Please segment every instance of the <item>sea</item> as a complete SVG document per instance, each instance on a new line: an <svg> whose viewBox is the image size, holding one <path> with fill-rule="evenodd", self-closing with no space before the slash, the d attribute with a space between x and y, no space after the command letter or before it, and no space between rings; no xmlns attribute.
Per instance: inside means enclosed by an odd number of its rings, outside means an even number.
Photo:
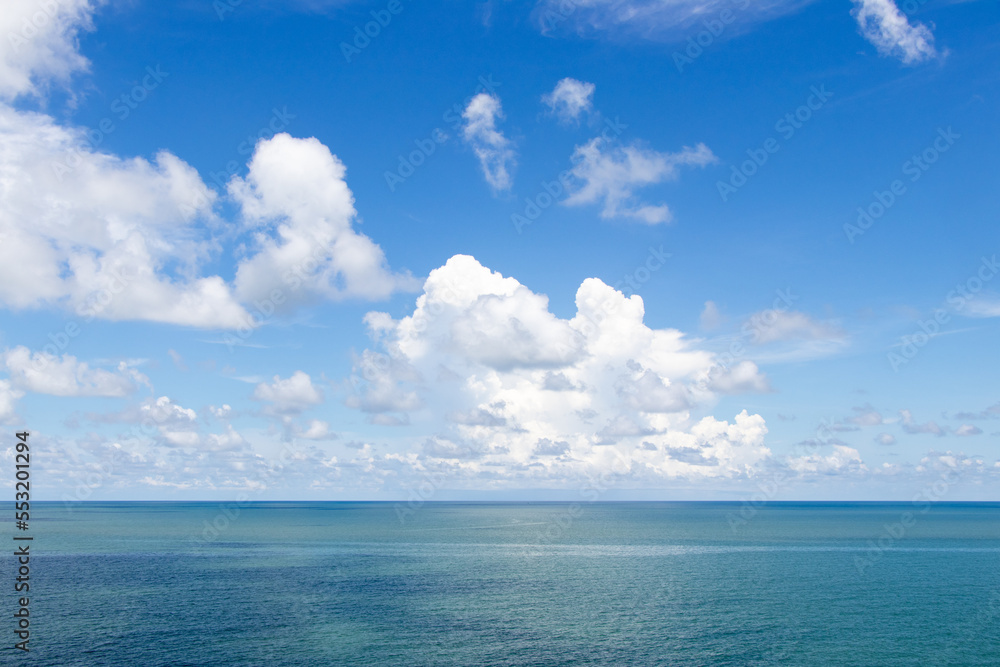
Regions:
<svg viewBox="0 0 1000 667"><path fill-rule="evenodd" d="M0 663L7 665L254 666L315 665L428 666L449 665L564 666L598 665L757 666L773 665L844 666L1000 665L1000 503L609 503L147 502L33 503L29 530L16 530L12 503L0 503L7 553L0 561ZM29 653L15 648L20 593L13 592L18 567L13 537L30 535Z"/></svg>

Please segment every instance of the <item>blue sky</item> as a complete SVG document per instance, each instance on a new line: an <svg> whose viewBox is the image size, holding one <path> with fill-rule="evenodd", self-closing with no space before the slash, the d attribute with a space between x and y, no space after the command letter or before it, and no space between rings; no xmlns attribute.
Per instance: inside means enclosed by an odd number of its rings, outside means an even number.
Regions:
<svg viewBox="0 0 1000 667"><path fill-rule="evenodd" d="M591 0L584 2L109 2L17 0L0 25L0 418L8 432L29 428L37 448L34 477L41 496L52 499L295 498L576 498L589 480L602 479L607 498L993 499L1000 470L1000 403L995 378L1000 291L996 218L1000 12L994 2L979 1Z"/></svg>

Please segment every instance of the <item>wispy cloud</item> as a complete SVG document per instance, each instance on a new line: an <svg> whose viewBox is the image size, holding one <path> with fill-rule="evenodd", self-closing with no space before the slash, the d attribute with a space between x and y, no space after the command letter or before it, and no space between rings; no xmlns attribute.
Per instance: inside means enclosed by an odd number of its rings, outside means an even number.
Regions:
<svg viewBox="0 0 1000 667"><path fill-rule="evenodd" d="M498 121L504 119L499 97L485 93L480 93L471 100L463 113L463 138L476 154L487 182L494 191L508 190L512 184L511 172L515 166L516 156L512 143L497 127Z"/></svg>
<svg viewBox="0 0 1000 667"><path fill-rule="evenodd" d="M907 18L899 9L893 0L853 0L856 6L853 12L863 36L875 46L881 54L898 58L905 64L912 65L932 59L939 55L934 45L934 36L930 29L921 23L911 24Z"/></svg>
<svg viewBox="0 0 1000 667"><path fill-rule="evenodd" d="M651 205L635 199L635 191L647 186L677 179L682 165L703 167L718 160L705 144L699 144L693 148L687 147L676 153L665 153L643 148L636 144L621 147L608 140L598 137L575 150L571 160L576 164L570 173L582 183L563 202L570 206L602 202L601 217L606 219L627 218L651 225L671 222L672 213L666 204Z"/></svg>

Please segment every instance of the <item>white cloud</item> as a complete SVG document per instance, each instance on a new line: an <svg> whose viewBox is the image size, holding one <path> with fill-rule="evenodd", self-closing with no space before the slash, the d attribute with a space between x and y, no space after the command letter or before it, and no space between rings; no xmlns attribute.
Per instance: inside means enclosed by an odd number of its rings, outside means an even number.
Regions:
<svg viewBox="0 0 1000 667"><path fill-rule="evenodd" d="M979 435L983 433L981 429L973 425L967 424L963 424L955 431L955 435L960 436L970 436Z"/></svg>
<svg viewBox="0 0 1000 667"><path fill-rule="evenodd" d="M62 125L46 114L19 111L3 101L27 94L41 95L49 82L62 82L88 64L77 51L76 31L88 27L94 4L75 0L7 3L0 21L5 40L0 67L0 308L63 308L89 319L141 320L207 328L235 329L253 322L244 306L271 297L274 287L285 288L282 300L294 301L292 291L302 285L300 297L381 299L394 291L418 286L410 276L390 273L380 247L352 229L353 197L343 180L344 167L319 141L279 135L258 145L246 180L234 178L230 193L252 225L258 253L240 261L234 290L220 275L201 276L201 268L219 254L218 230L224 224L213 211L218 198L190 165L168 151L159 151L152 159L120 157L101 150L100 141L83 128ZM29 40L18 37L34 23L45 24Z"/></svg>
<svg viewBox="0 0 1000 667"><path fill-rule="evenodd" d="M329 423L321 420L311 420L305 430L296 433L296 437L312 440L328 440L335 439L336 435L331 432Z"/></svg>
<svg viewBox="0 0 1000 667"><path fill-rule="evenodd" d="M770 454L762 441L767 429L761 416L741 412L732 423L709 417L693 420L691 409L711 405L717 396L706 380L715 363L714 354L694 347L679 330L647 328L640 296L627 297L596 279L585 280L576 294L577 315L567 320L552 315L546 297L479 264L473 257L457 255L429 275L412 315L396 320L380 312L366 317L374 338L380 341L391 363L381 362L379 372L357 387L358 394L349 404L361 409L401 412L406 406L380 398L394 385L396 396L411 396L413 420L437 431L417 452L427 465L451 465L458 476L508 474L504 479L560 480L615 464L634 478L745 476ZM753 364L740 367L740 378L732 384L758 385L763 381ZM670 456L670 450L698 449L700 456Z"/></svg>
<svg viewBox="0 0 1000 667"><path fill-rule="evenodd" d="M0 423L10 423L16 415L16 401L22 397L24 393L12 387L11 383L6 380L0 380Z"/></svg>
<svg viewBox="0 0 1000 667"><path fill-rule="evenodd" d="M860 426L869 426L880 425L884 423L884 419L882 415L870 405L852 408L856 414L850 417L846 418L845 422Z"/></svg>
<svg viewBox="0 0 1000 667"><path fill-rule="evenodd" d="M794 340L817 341L844 341L845 333L839 328L831 324L816 321L807 314L797 311L787 311L775 309L757 313L750 318L748 322L753 335L752 342L761 345L769 343Z"/></svg>
<svg viewBox="0 0 1000 667"><path fill-rule="evenodd" d="M33 353L23 345L7 350L0 355L0 361L6 369L14 386L21 390L63 397L78 396L122 397L133 393L139 384L149 385L149 379L123 361L119 363L115 372L90 368L86 362L80 362L72 355L56 356L45 352Z"/></svg>
<svg viewBox="0 0 1000 667"><path fill-rule="evenodd" d="M599 137L575 149L572 159L575 165L571 171L572 175L583 183L563 201L570 206L603 202L601 217L607 219L626 217L651 225L669 222L673 216L666 205L649 205L635 200L634 191L640 188L677 179L680 166L703 166L715 162L716 158L704 144L699 144L694 148L685 147L679 153L664 153L642 148L635 144L625 147L614 147L611 142Z"/></svg>
<svg viewBox="0 0 1000 667"><path fill-rule="evenodd" d="M584 82L571 78L564 78L558 82L553 91L542 96L542 102L549 107L550 112L556 116L561 122L570 122L578 120L582 114L591 112L592 106L592 99L596 86L592 83Z"/></svg>
<svg viewBox="0 0 1000 667"><path fill-rule="evenodd" d="M796 10L813 0L576 0L571 3L560 0L543 0L536 11L535 18L543 32L561 32L568 29L576 33L620 35L662 41L682 41L699 30L706 30L703 21L716 21L728 35L744 31L745 26L772 19ZM727 9L733 18L724 25L720 20L720 14Z"/></svg>
<svg viewBox="0 0 1000 667"><path fill-rule="evenodd" d="M78 32L92 29L91 16L95 7L104 3L87 0L5 0L0 17L0 33L3 37L3 45L0 49L0 99L9 100L22 95L41 96L51 82L66 84L73 73L86 70L90 64L77 50Z"/></svg>
<svg viewBox="0 0 1000 667"><path fill-rule="evenodd" d="M881 54L898 58L905 64L916 64L937 57L938 53L934 46L934 37L930 29L921 23L911 24L892 0L853 0L855 4L854 14L863 36L876 47Z"/></svg>
<svg viewBox="0 0 1000 667"><path fill-rule="evenodd" d="M842 474L852 472L862 472L867 470L857 450L848 446L836 444L832 446L832 452L828 455L816 454L799 457L789 457L786 462L790 468L801 474L816 474L825 475Z"/></svg>
<svg viewBox="0 0 1000 667"><path fill-rule="evenodd" d="M888 446L895 444L896 439L893 435L884 432L879 434L875 437L875 441L879 444Z"/></svg>
<svg viewBox="0 0 1000 667"><path fill-rule="evenodd" d="M151 420L158 424L177 424L190 425L197 421L197 414L194 410L182 407L174 402L167 396L162 396L154 400L150 398L140 406L140 418Z"/></svg>
<svg viewBox="0 0 1000 667"><path fill-rule="evenodd" d="M58 125L46 115L16 111L0 103L0 291L0 304L13 308L65 306L84 317L117 320L136 319L206 327L237 327L247 315L241 306L235 302L226 283L219 277L196 278L198 264L209 257L210 247L202 222L213 219L212 207L215 197L193 168L165 150L157 154L153 163L142 158L124 159L91 149L82 130ZM177 266L168 273L167 265Z"/></svg>
<svg viewBox="0 0 1000 667"><path fill-rule="evenodd" d="M978 318L987 318L1000 317L1000 298L993 294L988 295L978 295L970 299L965 303L961 313L966 316Z"/></svg>
<svg viewBox="0 0 1000 667"><path fill-rule="evenodd" d="M701 312L699 323L702 330L709 331L716 329L723 323L724 319L717 306L713 301L706 301L702 313Z"/></svg>
<svg viewBox="0 0 1000 667"><path fill-rule="evenodd" d="M505 190L511 188L511 172L515 164L516 155L510 141L497 128L497 121L504 119L499 97L485 93L481 93L472 98L462 115L464 121L463 132L464 141L471 146L479 161L487 182L494 191Z"/></svg>
<svg viewBox="0 0 1000 667"><path fill-rule="evenodd" d="M253 398L259 401L270 403L269 410L276 414L297 414L308 408L322 403L323 397L321 393L313 384L309 375L299 369L287 379L283 379L276 375L271 384L264 382L258 384L254 391Z"/></svg>
<svg viewBox="0 0 1000 667"><path fill-rule="evenodd" d="M259 252L240 262L235 279L236 291L242 301L249 303L271 299L275 289L281 293L280 301L296 301L313 295L333 300L348 298L382 299L398 290L415 288L420 284L407 274L392 274L380 246L351 227L356 215L353 196L345 180L346 169L342 162L315 138L301 139L282 133L258 143L245 179L235 177L228 186L233 199L240 204L245 219L252 228Z"/></svg>
<svg viewBox="0 0 1000 667"><path fill-rule="evenodd" d="M929 421L924 424L915 424L910 410L900 410L902 429L909 434L931 434L939 437L944 435L948 432L933 421Z"/></svg>

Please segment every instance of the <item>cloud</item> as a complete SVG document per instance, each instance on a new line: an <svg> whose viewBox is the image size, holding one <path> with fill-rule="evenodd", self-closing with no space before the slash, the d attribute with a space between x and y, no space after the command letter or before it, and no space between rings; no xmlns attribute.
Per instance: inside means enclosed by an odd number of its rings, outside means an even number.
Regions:
<svg viewBox="0 0 1000 667"><path fill-rule="evenodd" d="M947 431L932 420L924 424L917 424L915 423L909 410L900 410L902 429L909 434L931 434L939 437L946 435Z"/></svg>
<svg viewBox="0 0 1000 667"><path fill-rule="evenodd" d="M312 296L333 300L349 298L382 299L399 290L414 289L419 285L409 274L392 274L381 248L366 236L355 231L352 226L356 213L353 196L345 180L346 169L342 162L315 138L300 139L281 133L257 143L246 178L234 177L228 187L231 198L240 205L245 222L251 227L258 252L240 262L235 279L236 292L242 301L248 303L273 299L276 291L281 295L276 307Z"/></svg>
<svg viewBox="0 0 1000 667"><path fill-rule="evenodd" d="M667 205L650 205L635 200L634 191L643 187L677 179L680 166L705 166L718 160L704 144L698 144L695 148L685 147L678 153L664 153L642 148L635 144L624 147L613 146L611 142L599 137L577 148L572 157L574 166L570 173L582 183L564 200L564 204L571 206L602 202L601 217L605 219L630 218L650 225L670 222L672 215Z"/></svg>
<svg viewBox="0 0 1000 667"><path fill-rule="evenodd" d="M770 455L762 440L767 430L762 417L741 412L730 423L710 417L694 420L690 410L712 405L718 395L707 378L716 364L714 354L696 348L679 330L647 328L640 296L627 297L596 279L586 279L576 293L576 315L566 320L552 314L546 297L479 264L473 257L458 255L430 273L412 314L397 320L381 312L366 317L372 336L385 352L365 351L387 357L358 386L351 407L398 413L408 405L416 423L434 431L430 439L423 439L416 454L424 465L458 466L453 472L461 478L501 474L503 482L560 480L615 465L635 478L745 476ZM763 381L754 365L747 364L732 385L759 386ZM697 449L704 456L670 456L669 450ZM381 397L412 397L404 404Z"/></svg>
<svg viewBox="0 0 1000 667"><path fill-rule="evenodd" d="M42 96L51 83L67 84L73 73L86 70L90 63L76 50L80 30L92 30L91 14L103 2L86 0L61 0L46 2L35 0L6 0L0 16L0 32L5 42L0 51L0 100L11 100L19 96Z"/></svg>
<svg viewBox="0 0 1000 667"><path fill-rule="evenodd" d="M856 8L852 11L860 28L862 36L874 45L882 55L896 57L908 65L917 64L939 56L934 46L934 37L930 29L921 23L911 24L892 0L853 0Z"/></svg>
<svg viewBox="0 0 1000 667"><path fill-rule="evenodd" d="M859 426L869 426L880 425L884 423L884 419L882 415L870 405L852 408L856 414L845 419L847 423Z"/></svg>
<svg viewBox="0 0 1000 667"><path fill-rule="evenodd" d="M830 324L819 322L803 312L774 309L757 313L749 318L746 329L752 332L752 342L759 345L792 340L840 342L844 340L845 334L840 328Z"/></svg>
<svg viewBox="0 0 1000 667"><path fill-rule="evenodd" d="M193 425L197 420L197 414L194 410L183 407L175 403L168 396L162 396L154 400L150 398L140 406L140 417L144 420L148 419L160 424L174 424Z"/></svg>
<svg viewBox="0 0 1000 667"><path fill-rule="evenodd" d="M987 419L996 418L1000 417L1000 403L997 403L979 412L960 412L953 415L954 419L968 420Z"/></svg>
<svg viewBox="0 0 1000 667"><path fill-rule="evenodd" d="M888 446L896 443L896 439L893 435L884 432L879 434L875 437L875 441L879 444Z"/></svg>
<svg viewBox="0 0 1000 667"><path fill-rule="evenodd" d="M311 440L331 440L336 439L337 435L331 432L329 423L321 420L311 420L305 430L296 432L296 437Z"/></svg>
<svg viewBox="0 0 1000 667"><path fill-rule="evenodd" d="M983 433L981 429L973 425L967 424L963 424L955 431L955 435L960 436L970 436L979 435Z"/></svg>
<svg viewBox="0 0 1000 667"><path fill-rule="evenodd" d="M726 30L734 34L745 31L747 26L792 12L810 3L812 0L579 0L571 3L560 0L542 0L534 16L543 33L569 31L587 36L607 35L628 38L636 37L659 41L682 41L692 34L705 29L703 21L716 21ZM727 9L733 18L725 25L720 20L720 14Z"/></svg>
<svg viewBox="0 0 1000 667"><path fill-rule="evenodd" d="M978 295L967 300L961 312L968 317L981 318L987 318L1000 317L1000 297L992 294L988 295Z"/></svg>
<svg viewBox="0 0 1000 667"><path fill-rule="evenodd" d="M94 3L66 0L58 2L13 2L0 19L10 44L0 51L0 186L0 306L12 309L61 308L85 319L139 320L206 328L234 329L253 324L244 304L258 305L261 299L273 299L273 289L284 289L278 299L293 301L295 288L301 286L298 297L377 299L418 285L409 275L390 273L380 247L351 229L354 199L343 180L344 166L316 139L295 140L283 134L259 143L246 179L234 178L229 191L251 232L257 253L239 261L235 288L219 275L202 275L202 268L218 259L227 224L214 212L219 199L190 164L162 149L151 158L118 156L102 150L94 131L58 123L49 115L18 110L5 101L25 94L41 95L49 82L62 82L88 64L77 52L77 31L89 28ZM19 36L26 30L34 35L22 41Z"/></svg>
<svg viewBox="0 0 1000 667"><path fill-rule="evenodd" d="M706 301L702 312L700 316L699 324L701 329L707 331L711 331L718 328L723 323L724 319L717 306L713 301Z"/></svg>
<svg viewBox="0 0 1000 667"><path fill-rule="evenodd" d="M4 173L4 187L0 189L0 304L11 308L66 307L85 319L143 320L202 327L237 327L247 317L223 279L217 276L197 278L198 266L210 256L211 246L204 223L215 219L211 209L216 198L192 167L167 151L158 152L152 163L142 158L123 159L91 148L83 129L61 127L46 115L17 111L0 104L0 173Z"/></svg>
<svg viewBox="0 0 1000 667"><path fill-rule="evenodd" d="M11 382L17 389L36 393L67 397L124 397L136 391L138 384L149 385L149 379L123 361L118 364L115 372L90 368L86 362L80 362L72 355L56 356L45 352L33 353L23 345L7 350L0 355L0 361L10 375Z"/></svg>
<svg viewBox="0 0 1000 667"><path fill-rule="evenodd" d="M271 404L266 410L274 414L283 415L290 415L297 414L324 401L322 394L313 384L309 375L300 370L295 372L289 378L283 379L276 375L270 384L263 382L257 385L253 394L253 399Z"/></svg>
<svg viewBox="0 0 1000 667"><path fill-rule="evenodd" d="M592 83L584 82L571 78L564 78L558 82L553 91L542 96L542 102L549 107L549 111L562 122L567 123L578 120L582 114L592 111L592 99L596 86Z"/></svg>
<svg viewBox="0 0 1000 667"><path fill-rule="evenodd" d="M497 121L503 119L500 98L486 93L481 93L472 98L462 115L464 122L462 130L465 142L472 147L479 161L487 182L494 191L507 190L512 186L511 173L515 165L516 155L511 142L497 128Z"/></svg>
<svg viewBox="0 0 1000 667"><path fill-rule="evenodd" d="M10 382L6 380L0 380L0 423L6 424L12 422L16 415L16 401L24 396L24 392L13 388Z"/></svg>
<svg viewBox="0 0 1000 667"><path fill-rule="evenodd" d="M848 446L840 444L834 444L830 455L815 454L799 457L789 457L786 464L793 470L801 474L809 474L830 475L863 472L867 470L857 450Z"/></svg>

